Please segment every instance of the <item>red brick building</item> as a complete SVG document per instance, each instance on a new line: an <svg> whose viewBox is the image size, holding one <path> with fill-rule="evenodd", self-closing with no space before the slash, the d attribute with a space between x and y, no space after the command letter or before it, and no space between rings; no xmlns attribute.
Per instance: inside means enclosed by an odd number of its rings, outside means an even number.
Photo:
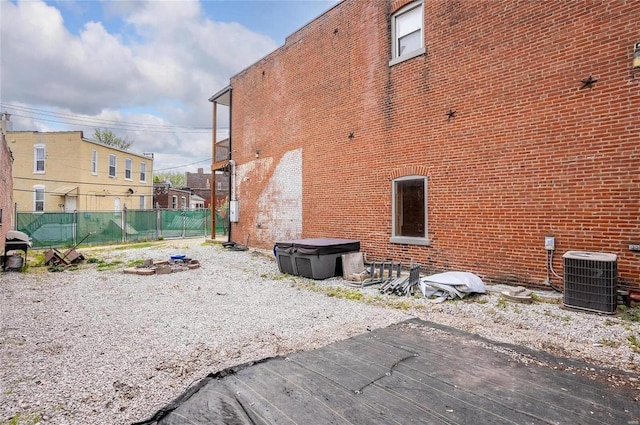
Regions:
<svg viewBox="0 0 640 425"><path fill-rule="evenodd" d="M276 240L304 237L340 237L358 239L369 258L419 262L432 271L459 270L475 272L488 282L514 282L540 286L546 279L545 235L555 236L554 269L562 274L562 253L571 250L617 253L620 282L640 288L640 252L633 250L640 241L640 69L634 70L634 48L639 39L640 8L632 2L612 1L393 1L345 0L287 38L284 46L231 78L230 85L212 97L215 123L219 111L230 108L230 157L213 163L212 170L227 168L232 174L231 201L237 201L238 222L232 224L231 239L270 249Z"/></svg>
<svg viewBox="0 0 640 425"><path fill-rule="evenodd" d="M7 232L13 229L13 220L14 206L12 194L13 194L13 175L12 171L13 161L13 157L7 141L5 135L7 131L7 127L10 123L9 119L3 112L0 116L0 254L5 254L5 243Z"/></svg>
<svg viewBox="0 0 640 425"><path fill-rule="evenodd" d="M204 205L205 208L210 208L211 202L212 188L215 193L216 201L216 205L220 204L228 194L229 186L229 177L221 173L214 174L210 173L204 173L204 168L198 168L197 173L186 172L186 185L191 191L205 200ZM212 187L212 183L215 185Z"/></svg>
<svg viewBox="0 0 640 425"><path fill-rule="evenodd" d="M190 208L190 202L191 194L190 190L186 190L173 188L169 182L154 182L153 185L154 194L153 196L154 208L180 210L185 210Z"/></svg>

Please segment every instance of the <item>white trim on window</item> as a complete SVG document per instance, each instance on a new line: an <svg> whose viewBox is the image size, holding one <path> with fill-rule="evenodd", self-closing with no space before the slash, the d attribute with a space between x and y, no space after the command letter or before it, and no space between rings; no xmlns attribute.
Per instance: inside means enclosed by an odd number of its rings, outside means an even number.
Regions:
<svg viewBox="0 0 640 425"><path fill-rule="evenodd" d="M113 154L109 154L109 177L112 178L117 178L117 156Z"/></svg>
<svg viewBox="0 0 640 425"><path fill-rule="evenodd" d="M172 209L177 209L178 205L178 199L177 195L172 195Z"/></svg>
<svg viewBox="0 0 640 425"><path fill-rule="evenodd" d="M404 61L423 54L427 51L424 46L424 7L422 1L417 1L404 6L391 16L391 22L392 58L388 65L391 66Z"/></svg>
<svg viewBox="0 0 640 425"><path fill-rule="evenodd" d="M146 200L144 195L140 195L139 198L139 206L142 210L146 209Z"/></svg>
<svg viewBox="0 0 640 425"><path fill-rule="evenodd" d="M91 171L92 175L97 175L98 173L98 154L97 150L92 150L92 154Z"/></svg>
<svg viewBox="0 0 640 425"><path fill-rule="evenodd" d="M418 245L431 245L428 236L428 181L426 176L411 175L397 178L392 181L392 234L389 241L392 243ZM409 222L404 216L409 213L414 216L410 218L414 222ZM414 192L422 190L422 194ZM404 224L407 223L406 229Z"/></svg>
<svg viewBox="0 0 640 425"><path fill-rule="evenodd" d="M35 144L34 147L34 166L33 170L34 174L45 174L46 150L46 146L43 144Z"/></svg>
<svg viewBox="0 0 640 425"><path fill-rule="evenodd" d="M125 158L125 177L124 175L125 180L132 180L132 160L129 158Z"/></svg>
<svg viewBox="0 0 640 425"><path fill-rule="evenodd" d="M45 185L34 185L33 188L34 192L33 199L33 212L45 212Z"/></svg>
<svg viewBox="0 0 640 425"><path fill-rule="evenodd" d="M140 182L146 182L146 163L142 162L140 164Z"/></svg>

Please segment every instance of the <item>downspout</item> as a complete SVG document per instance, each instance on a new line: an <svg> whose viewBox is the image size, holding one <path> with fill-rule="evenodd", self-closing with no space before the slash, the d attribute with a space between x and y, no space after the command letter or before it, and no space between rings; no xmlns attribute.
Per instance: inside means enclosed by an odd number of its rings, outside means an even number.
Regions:
<svg viewBox="0 0 640 425"><path fill-rule="evenodd" d="M229 143L229 187L230 197L229 202L235 200L235 193L233 183L235 183L235 179L232 177L235 173L235 168L236 164L232 157L232 110L233 96L232 91L230 91L229 100L229 137L228 135ZM230 218L230 204L227 213L227 220L229 220L228 238L227 242L232 242L232 224Z"/></svg>

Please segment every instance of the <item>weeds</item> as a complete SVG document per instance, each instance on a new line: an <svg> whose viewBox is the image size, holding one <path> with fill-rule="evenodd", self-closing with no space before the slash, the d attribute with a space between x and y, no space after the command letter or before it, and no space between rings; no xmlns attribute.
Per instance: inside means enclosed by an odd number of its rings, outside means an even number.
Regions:
<svg viewBox="0 0 640 425"><path fill-rule="evenodd" d="M117 260L110 262L105 262L104 260L100 260L96 263L97 265L97 270L99 271L110 270L119 267L123 262L119 260Z"/></svg>
<svg viewBox="0 0 640 425"><path fill-rule="evenodd" d="M502 297L498 299L496 303L496 306L502 309L506 309L507 307L507 301L503 298Z"/></svg>
<svg viewBox="0 0 640 425"><path fill-rule="evenodd" d="M351 300L361 300L365 297L361 292L356 290L338 287L332 287L327 290L326 294L330 297L343 298Z"/></svg>
<svg viewBox="0 0 640 425"><path fill-rule="evenodd" d="M629 308L623 305L618 307L620 312L618 315L619 318L625 321L634 322L640 322L640 307Z"/></svg>
<svg viewBox="0 0 640 425"><path fill-rule="evenodd" d="M6 425L33 425L37 424L41 422L41 418L40 414L34 413L24 415L21 413L16 413L13 417L6 422Z"/></svg>
<svg viewBox="0 0 640 425"><path fill-rule="evenodd" d="M145 264L143 263L146 261L141 259L135 259L137 260L133 260L127 263L126 267L134 267Z"/></svg>
<svg viewBox="0 0 640 425"><path fill-rule="evenodd" d="M631 349L633 351L637 353L640 353L640 339L633 334L627 337L628 345Z"/></svg>
<svg viewBox="0 0 640 425"><path fill-rule="evenodd" d="M128 245L120 246L113 248L116 250L120 250L137 249L146 248L156 246L156 244L149 242L142 242L144 243L139 243Z"/></svg>
<svg viewBox="0 0 640 425"><path fill-rule="evenodd" d="M605 346L612 347L616 348L620 346L620 342L616 341L614 341L603 338L603 339L600 340L600 344L604 345Z"/></svg>

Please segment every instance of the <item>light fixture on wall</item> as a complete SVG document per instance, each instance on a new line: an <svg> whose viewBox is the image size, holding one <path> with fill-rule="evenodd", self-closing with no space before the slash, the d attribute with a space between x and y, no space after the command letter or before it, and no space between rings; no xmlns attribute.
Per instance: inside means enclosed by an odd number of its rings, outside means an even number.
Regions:
<svg viewBox="0 0 640 425"><path fill-rule="evenodd" d="M257 149L255 153L255 157L257 160L260 156L260 151L258 150Z"/></svg>

